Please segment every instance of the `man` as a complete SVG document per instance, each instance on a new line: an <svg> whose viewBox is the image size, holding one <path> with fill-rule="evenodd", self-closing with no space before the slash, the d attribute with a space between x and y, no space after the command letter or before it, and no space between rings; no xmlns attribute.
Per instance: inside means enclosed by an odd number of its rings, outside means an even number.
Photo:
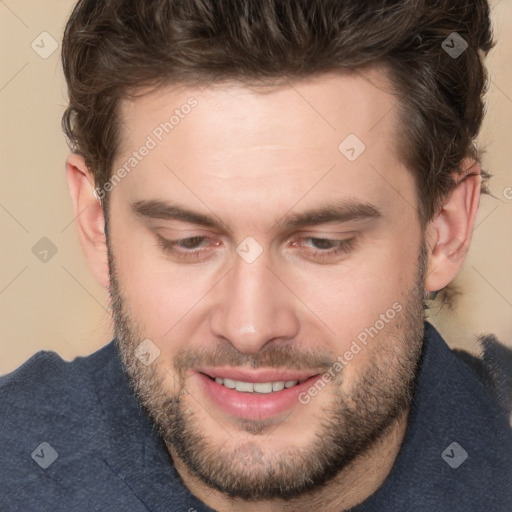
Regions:
<svg viewBox="0 0 512 512"><path fill-rule="evenodd" d="M425 296L446 288L460 270L471 241L480 195L486 180L474 142L482 121L486 75L482 60L492 45L486 1L405 1L187 0L85 0L78 2L65 30L62 54L70 101L63 123L74 152L67 161L67 176L82 246L95 279L110 290L115 339L96 354L67 363L51 352L40 352L1 381L3 455L0 483L3 510L258 511L425 511L512 510L512 437L505 408L490 391L496 381L481 362L455 355L425 318Z"/></svg>

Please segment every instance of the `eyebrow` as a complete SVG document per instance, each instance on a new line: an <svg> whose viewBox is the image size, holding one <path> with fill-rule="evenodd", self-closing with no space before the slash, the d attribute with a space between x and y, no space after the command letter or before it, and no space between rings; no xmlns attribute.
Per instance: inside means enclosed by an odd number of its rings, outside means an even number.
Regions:
<svg viewBox="0 0 512 512"><path fill-rule="evenodd" d="M342 223L357 220L375 219L383 216L381 211L373 204L350 200L346 200L340 203L330 204L314 209L299 213L287 214L273 225L280 225L283 229L311 226L327 223ZM180 221L231 232L229 228L217 217L190 210L182 206L157 199L151 200L140 200L130 204L131 210L138 216L142 218Z"/></svg>

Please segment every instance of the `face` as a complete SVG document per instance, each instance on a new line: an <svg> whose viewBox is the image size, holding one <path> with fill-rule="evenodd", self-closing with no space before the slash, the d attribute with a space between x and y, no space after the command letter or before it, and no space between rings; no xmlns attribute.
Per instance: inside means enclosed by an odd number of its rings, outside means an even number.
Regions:
<svg viewBox="0 0 512 512"><path fill-rule="evenodd" d="M385 77L376 71L348 76L325 75L314 80L262 90L232 84L205 88L167 88L122 104L122 144L114 169L129 169L112 189L109 208L109 252L110 288L116 336L124 363L141 402L155 421L175 461L205 483L230 496L253 500L296 496L328 480L365 452L409 406L423 332L423 287L426 259L413 174L397 159L398 124L393 106L396 99L374 84L384 84Z"/></svg>

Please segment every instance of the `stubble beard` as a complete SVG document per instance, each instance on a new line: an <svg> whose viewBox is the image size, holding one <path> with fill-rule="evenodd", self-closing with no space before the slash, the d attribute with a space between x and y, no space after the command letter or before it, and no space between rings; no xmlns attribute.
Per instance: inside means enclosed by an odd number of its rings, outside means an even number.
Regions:
<svg viewBox="0 0 512 512"><path fill-rule="evenodd" d="M333 382L333 397L329 404L319 415L322 419L309 446L300 448L292 445L268 453L257 436L268 429L269 422L245 420L234 423L239 429L254 436L254 441L246 441L233 446L228 442L221 444L212 442L195 413L186 403L187 393L184 387L185 367L195 360L189 353L181 358L182 367L161 368L157 361L146 367L135 357L135 349L145 337L127 308L127 302L122 296L117 276L114 256L107 238L110 279L110 292L116 344L136 397L153 421L173 457L178 457L190 473L212 488L231 497L252 501L294 498L325 485L345 468L359 455L364 453L381 438L393 424L409 410L413 397L424 332L424 278L426 270L426 250L422 243L416 282L404 300L402 312L384 330L393 331L384 340L381 332L374 343L372 358L348 396ZM297 367L305 367L304 354L287 353L278 349L263 356L241 354L232 346L227 352L225 348L212 357L219 365L244 361L254 366L278 366L286 359L289 363L295 358ZM169 378L174 375L175 388L169 391Z"/></svg>

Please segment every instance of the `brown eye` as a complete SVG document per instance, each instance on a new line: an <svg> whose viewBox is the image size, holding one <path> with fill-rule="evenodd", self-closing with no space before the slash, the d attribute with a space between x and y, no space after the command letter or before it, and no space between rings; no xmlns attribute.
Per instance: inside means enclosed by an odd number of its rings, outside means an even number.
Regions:
<svg viewBox="0 0 512 512"><path fill-rule="evenodd" d="M306 247L306 252L307 256L315 260L322 261L335 259L335 258L347 253L354 249L356 244L356 238L354 237L347 239L331 239L316 237L304 237L300 240L310 241L313 247L312 249L307 245L302 245L302 247Z"/></svg>
<svg viewBox="0 0 512 512"><path fill-rule="evenodd" d="M165 252L170 254L174 257L185 260L192 260L205 257L214 250L210 247L202 247L203 243L209 240L206 236L197 236L174 240L169 240L159 235L157 235L158 246L162 248ZM211 245L220 245L220 242L212 241L210 239Z"/></svg>
<svg viewBox="0 0 512 512"><path fill-rule="evenodd" d="M177 243L180 247L182 247L186 249L193 249L197 248L198 242L201 242L206 238L201 236L195 236L197 237L192 237L179 240Z"/></svg>

